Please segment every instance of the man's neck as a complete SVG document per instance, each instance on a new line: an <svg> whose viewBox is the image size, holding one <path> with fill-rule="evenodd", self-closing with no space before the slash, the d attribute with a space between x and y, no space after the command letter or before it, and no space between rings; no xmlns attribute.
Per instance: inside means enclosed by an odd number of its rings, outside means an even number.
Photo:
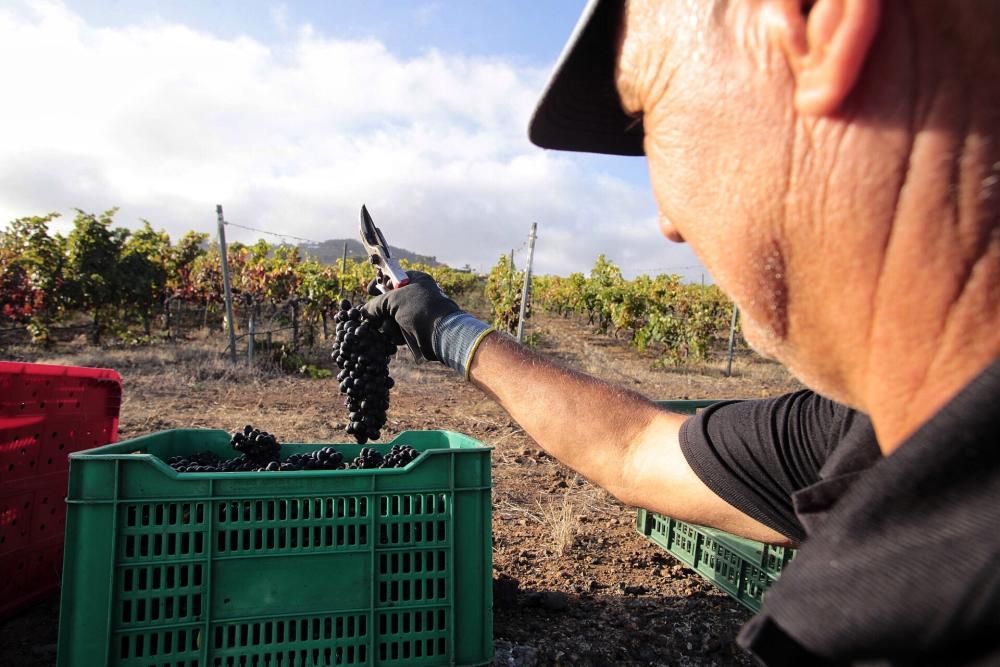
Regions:
<svg viewBox="0 0 1000 667"><path fill-rule="evenodd" d="M863 394L864 407L870 413L884 453L895 450L1000 354L1000 136L1000 110L995 99L995 89L984 76L990 65L956 61L951 64L919 60L923 103L918 108L907 175L900 193L873 305Z"/></svg>

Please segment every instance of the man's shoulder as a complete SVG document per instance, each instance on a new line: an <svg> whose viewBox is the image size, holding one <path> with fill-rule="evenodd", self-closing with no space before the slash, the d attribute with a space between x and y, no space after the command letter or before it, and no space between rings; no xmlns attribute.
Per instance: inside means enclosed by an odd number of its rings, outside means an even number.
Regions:
<svg viewBox="0 0 1000 667"><path fill-rule="evenodd" d="M1000 624L1000 581L995 566L1000 556L1000 542L995 529L1000 522L1000 412L995 408L1000 394L1000 362L994 362L896 450L859 473L821 482L798 500L807 501L814 517L806 543L766 596L762 613L741 635L741 644L762 656L777 646L764 630L773 627L815 653L847 661L859 656L881 656L906 662L923 655L928 664L990 664L979 650L995 651Z"/></svg>

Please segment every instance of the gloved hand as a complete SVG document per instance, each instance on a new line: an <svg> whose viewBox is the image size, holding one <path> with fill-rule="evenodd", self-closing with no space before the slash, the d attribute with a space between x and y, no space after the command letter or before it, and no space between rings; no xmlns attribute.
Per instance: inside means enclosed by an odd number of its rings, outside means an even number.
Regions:
<svg viewBox="0 0 1000 667"><path fill-rule="evenodd" d="M364 306L364 310L399 344L406 343L413 352L415 358L431 361L441 361L468 377L468 366L478 344L493 329L460 309L454 301L447 297L430 275L418 271L409 271L410 283L370 299Z"/></svg>

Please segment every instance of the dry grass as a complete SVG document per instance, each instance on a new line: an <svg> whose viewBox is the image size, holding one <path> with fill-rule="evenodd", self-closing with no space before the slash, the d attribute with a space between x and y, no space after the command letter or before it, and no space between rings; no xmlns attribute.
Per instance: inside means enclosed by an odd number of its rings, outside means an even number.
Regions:
<svg viewBox="0 0 1000 667"><path fill-rule="evenodd" d="M234 366L215 341L197 337L183 342L168 342L138 347L93 347L80 340L60 345L54 350L47 351L39 348L27 346L9 348L4 355L11 359L60 365L112 368L124 376L170 376L181 383L218 381L224 383L261 381L276 378L284 374L279 365L266 353L259 354L253 367L248 365L244 357Z"/></svg>
<svg viewBox="0 0 1000 667"><path fill-rule="evenodd" d="M554 498L550 497L545 500L536 499L534 506L527 503L527 498L519 494L507 493L495 499L495 512L502 517L520 519L526 523L537 524L542 527L542 533L548 537L550 550L554 556L565 556L571 551L580 532L581 517L585 514L603 513L608 509L616 509L605 492L589 484L578 487L574 484L565 492Z"/></svg>
<svg viewBox="0 0 1000 667"><path fill-rule="evenodd" d="M579 520L577 506L571 493L565 493L560 500L555 500L544 505L539 502L541 517L546 532L551 538L554 553L558 555L566 555L574 545L575 538L579 530Z"/></svg>

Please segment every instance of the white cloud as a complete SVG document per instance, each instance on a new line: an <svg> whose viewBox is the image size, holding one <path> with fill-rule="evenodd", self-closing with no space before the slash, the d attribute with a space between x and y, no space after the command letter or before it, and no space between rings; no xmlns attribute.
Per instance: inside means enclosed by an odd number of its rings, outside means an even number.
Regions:
<svg viewBox="0 0 1000 667"><path fill-rule="evenodd" d="M0 10L0 80L4 81L5 98L0 125L0 221L55 210L69 214L73 206L95 211L120 205L119 223L127 225L143 217L175 234L191 228L214 230L214 205L221 202L232 221L316 240L356 235L359 204L365 201L393 243L456 264L487 268L502 253L521 245L531 221L538 221L537 271L562 273L588 269L599 252L639 268L696 264L689 250L669 245L657 235L652 201L647 189L586 168L575 156L536 150L526 139L527 120L546 73L496 59L431 52L407 60L375 40L346 41L326 38L308 25L289 26L287 11L277 4L271 19L289 29L290 38L274 46L245 37L226 39L182 25L158 21L114 29L93 27L59 3L31 3L18 11ZM233 230L235 239L249 240L253 236Z"/></svg>

